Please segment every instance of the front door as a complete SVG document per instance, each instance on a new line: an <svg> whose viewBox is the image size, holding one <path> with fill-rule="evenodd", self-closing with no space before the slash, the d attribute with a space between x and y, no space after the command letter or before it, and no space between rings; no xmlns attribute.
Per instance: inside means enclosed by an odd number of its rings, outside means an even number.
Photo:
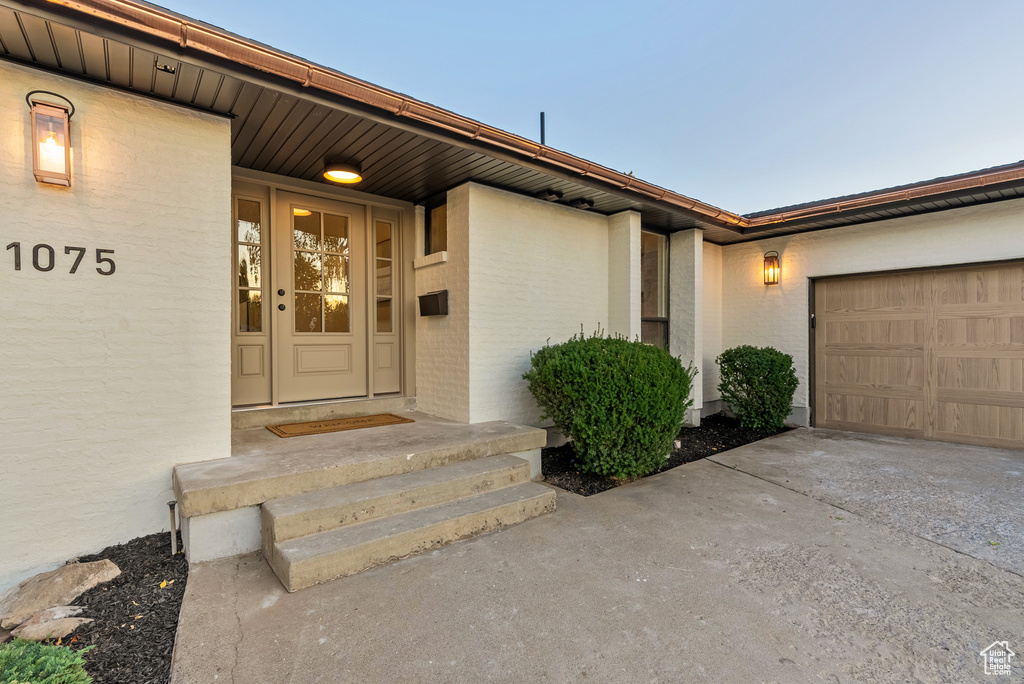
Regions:
<svg viewBox="0 0 1024 684"><path fill-rule="evenodd" d="M367 392L367 339L366 214L363 206L279 191L273 240L274 288L271 298L276 333L275 350L279 401L286 402L365 396Z"/></svg>

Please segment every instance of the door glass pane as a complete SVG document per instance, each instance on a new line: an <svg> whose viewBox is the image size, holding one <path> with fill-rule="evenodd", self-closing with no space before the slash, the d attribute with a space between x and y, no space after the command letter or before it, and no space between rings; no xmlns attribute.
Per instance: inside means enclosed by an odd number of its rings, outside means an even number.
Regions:
<svg viewBox="0 0 1024 684"><path fill-rule="evenodd" d="M348 218L343 216L339 216L324 214L324 247L325 251L340 253L344 253L347 249L348 245Z"/></svg>
<svg viewBox="0 0 1024 684"><path fill-rule="evenodd" d="M239 304L238 308L239 324L238 330L241 332L262 332L262 324L261 315L262 311L261 292L258 290L239 290Z"/></svg>
<svg viewBox="0 0 1024 684"><path fill-rule="evenodd" d="M240 244L238 247L238 274L239 278L238 283L240 287L244 287L261 288L261 248L257 245L244 245Z"/></svg>
<svg viewBox="0 0 1024 684"><path fill-rule="evenodd" d="M376 225L376 256L379 258L391 258L391 227L389 223L378 222Z"/></svg>
<svg viewBox="0 0 1024 684"><path fill-rule="evenodd" d="M658 347L662 349L667 349L667 322L663 321L641 321L641 341L645 343Z"/></svg>
<svg viewBox="0 0 1024 684"><path fill-rule="evenodd" d="M321 307L321 294L295 293L295 333L301 333L322 332Z"/></svg>
<svg viewBox="0 0 1024 684"><path fill-rule="evenodd" d="M348 276L347 269L348 263L348 258L343 256L326 254L323 258L324 291L335 293L348 293Z"/></svg>
<svg viewBox="0 0 1024 684"><path fill-rule="evenodd" d="M377 324L377 333L388 333L392 332L391 303L392 299L383 299L377 301L377 314L376 318Z"/></svg>
<svg viewBox="0 0 1024 684"><path fill-rule="evenodd" d="M321 255L317 253L295 251L294 256L294 288L298 290L321 291Z"/></svg>
<svg viewBox="0 0 1024 684"><path fill-rule="evenodd" d="M337 333L339 332L348 333L350 324L349 320L348 301L348 297L341 295L325 295L325 306L326 332Z"/></svg>
<svg viewBox="0 0 1024 684"><path fill-rule="evenodd" d="M309 215L305 216L297 215L299 214L293 210L294 242L295 249L317 250L320 249L320 213L310 211Z"/></svg>
<svg viewBox="0 0 1024 684"><path fill-rule="evenodd" d="M376 279L377 287L376 294L379 296L391 296L392 292L391 281L391 272L392 262L389 260L381 260L379 258L376 262Z"/></svg>
<svg viewBox="0 0 1024 684"><path fill-rule="evenodd" d="M260 203L255 201L239 199L237 203L237 241L258 244L261 242L261 220Z"/></svg>

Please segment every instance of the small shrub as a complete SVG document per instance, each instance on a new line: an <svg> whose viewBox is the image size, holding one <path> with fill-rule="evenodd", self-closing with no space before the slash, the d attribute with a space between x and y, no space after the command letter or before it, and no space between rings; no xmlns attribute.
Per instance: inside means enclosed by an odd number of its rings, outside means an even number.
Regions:
<svg viewBox="0 0 1024 684"><path fill-rule="evenodd" d="M793 397L798 383L791 356L770 347L759 348L747 345L743 345L724 351L716 360L720 367L721 381L718 388L724 401L745 427L765 429L773 433L781 430L792 408Z"/></svg>
<svg viewBox="0 0 1024 684"><path fill-rule="evenodd" d="M16 684L20 683L39 684L90 684L94 680L85 672L83 654L90 650L91 646L77 652L63 646L48 645L21 639L17 639L0 647L0 684Z"/></svg>
<svg viewBox="0 0 1024 684"><path fill-rule="evenodd" d="M599 332L588 338L581 333L562 344L546 345L531 356L531 369L524 374L531 392L543 410L543 418L549 418L572 442L581 471L622 479L641 477L664 465L687 409L691 406L690 389L697 370L685 367L666 351L635 341L605 337Z"/></svg>

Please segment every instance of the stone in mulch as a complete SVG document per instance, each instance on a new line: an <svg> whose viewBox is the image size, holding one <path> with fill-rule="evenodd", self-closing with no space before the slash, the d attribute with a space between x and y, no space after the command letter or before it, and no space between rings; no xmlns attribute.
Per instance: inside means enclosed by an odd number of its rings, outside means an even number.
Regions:
<svg viewBox="0 0 1024 684"><path fill-rule="evenodd" d="M664 466L650 475L659 473L727 450L763 439L771 434L765 430L742 427L738 419L720 413L703 418L699 427L682 427L676 439L675 446ZM546 482L568 491L586 496L590 496L623 485L627 481L577 472L575 454L571 442L559 447L542 449L542 469Z"/></svg>
<svg viewBox="0 0 1024 684"><path fill-rule="evenodd" d="M183 552L171 557L169 533L158 533L105 549L97 555L80 559L84 561L108 559L119 565L123 573L115 580L86 592L75 603L84 608L84 614L96 621L79 629L72 640L75 650L91 645L97 646L86 655L86 670L93 678L95 684L165 684L169 680L171 660L179 613L187 581L188 565Z"/></svg>
<svg viewBox="0 0 1024 684"><path fill-rule="evenodd" d="M11 630L41 611L57 606L61 606L71 603L84 592L119 575L120 571L116 565L108 560L99 560L95 562L69 564L48 572L41 573L23 581L0 596L0 628Z"/></svg>

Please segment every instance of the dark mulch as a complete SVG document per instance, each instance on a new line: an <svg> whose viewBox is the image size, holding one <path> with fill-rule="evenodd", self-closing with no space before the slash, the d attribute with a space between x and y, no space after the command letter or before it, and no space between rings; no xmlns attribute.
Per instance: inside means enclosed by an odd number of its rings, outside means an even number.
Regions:
<svg viewBox="0 0 1024 684"><path fill-rule="evenodd" d="M740 446L771 436L764 429L754 429L742 427L737 419L718 413L702 419L700 427L683 427L676 439L680 444L680 448L674 448L664 466L650 475L655 474ZM572 443L559 447L542 449L542 469L546 482L568 491L587 496L599 493L623 485L624 481L591 474L579 473L576 469L575 454Z"/></svg>
<svg viewBox="0 0 1024 684"><path fill-rule="evenodd" d="M170 557L170 533L159 533L107 548L95 555L80 557L80 563L109 559L121 569L121 575L84 593L73 604L87 607L81 616L96 620L75 633L71 647L76 650L91 645L96 645L85 657L87 672L93 677L95 684L165 684L169 681L171 659L180 608L187 580L188 566L179 542L178 556Z"/></svg>

